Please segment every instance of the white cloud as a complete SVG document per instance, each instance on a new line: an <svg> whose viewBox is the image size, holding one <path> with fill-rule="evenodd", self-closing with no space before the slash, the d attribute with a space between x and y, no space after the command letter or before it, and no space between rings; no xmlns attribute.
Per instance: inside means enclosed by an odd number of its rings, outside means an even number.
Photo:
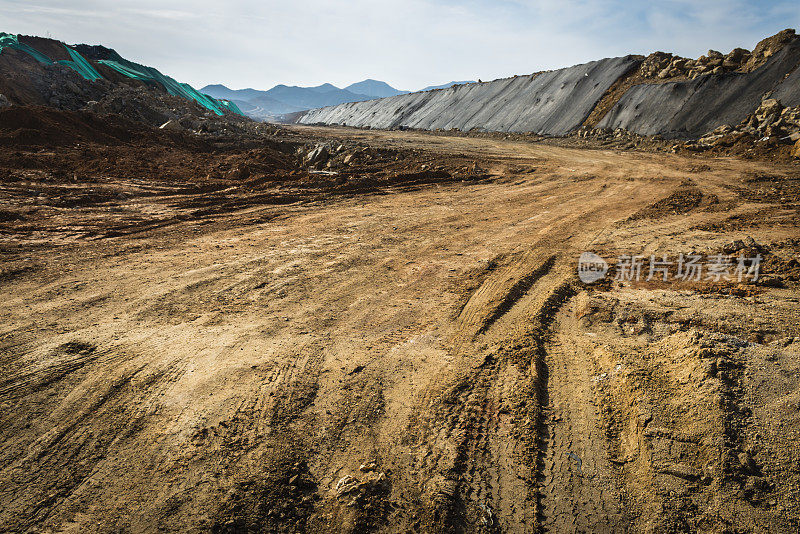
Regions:
<svg viewBox="0 0 800 534"><path fill-rule="evenodd" d="M342 86L368 77L382 79L399 88L412 89L456 79L488 79L559 67L609 56L665 50L695 57L710 48L726 51L736 46L752 47L759 39L800 22L800 5L795 1L756 2L740 0L669 0L658 2L625 2L621 0L353 0L333 3L329 0L261 1L177 0L168 3L154 0L73 0L67 8L62 1L0 0L1 31L47 35L70 42L100 43L113 48L130 59L151 65L174 77L197 86L218 82L234 87L267 88L278 83L313 85L329 82Z"/></svg>

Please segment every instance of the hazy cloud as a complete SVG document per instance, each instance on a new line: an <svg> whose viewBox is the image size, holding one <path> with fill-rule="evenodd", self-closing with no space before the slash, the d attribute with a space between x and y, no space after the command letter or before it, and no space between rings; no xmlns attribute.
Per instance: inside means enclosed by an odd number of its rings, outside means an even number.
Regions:
<svg viewBox="0 0 800 534"><path fill-rule="evenodd" d="M218 82L234 87L268 88L278 83L313 85L328 82L341 86L369 77L383 80L403 90L456 79L489 79L560 67L609 56L664 50L695 57L710 48L726 51L738 46L752 48L759 39L800 23L800 4L795 0L759 1L729 0L663 0L659 2L608 0L466 0L350 0L336 3L329 0L260 1L238 0L117 1L73 0L66 6L60 1L0 0L1 31L51 36L72 43L83 42L110 46L127 58L149 64L178 79L200 86Z"/></svg>

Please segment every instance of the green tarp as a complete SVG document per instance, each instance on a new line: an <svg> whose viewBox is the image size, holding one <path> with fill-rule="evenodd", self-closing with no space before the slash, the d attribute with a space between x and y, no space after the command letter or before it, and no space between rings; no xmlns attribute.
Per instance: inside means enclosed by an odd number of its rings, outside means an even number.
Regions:
<svg viewBox="0 0 800 534"><path fill-rule="evenodd" d="M228 110L232 112L240 115L244 115L240 108L232 101L221 99L217 101L224 107Z"/></svg>
<svg viewBox="0 0 800 534"><path fill-rule="evenodd" d="M169 94L196 101L198 104L220 116L224 114L225 106L218 101L210 97L199 92L187 84L180 83L170 77L164 75L154 68L141 65L120 58L120 60L100 60L98 63L108 66L123 75L130 78L146 82L156 82L162 85Z"/></svg>
<svg viewBox="0 0 800 534"><path fill-rule="evenodd" d="M57 63L68 66L77 72L87 80L95 81L103 78L90 63L78 52L68 47L65 47L73 61L62 60Z"/></svg>
<svg viewBox="0 0 800 534"><path fill-rule="evenodd" d="M41 63L48 65L53 64L53 61L46 55L23 43L19 43L17 35L0 32L0 52L1 54L4 48L10 48L25 52L33 57Z"/></svg>

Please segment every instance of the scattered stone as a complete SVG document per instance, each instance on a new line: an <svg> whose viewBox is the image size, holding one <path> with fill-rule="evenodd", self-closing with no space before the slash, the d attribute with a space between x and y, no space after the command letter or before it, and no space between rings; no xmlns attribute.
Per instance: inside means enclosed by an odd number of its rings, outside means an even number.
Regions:
<svg viewBox="0 0 800 534"><path fill-rule="evenodd" d="M176 120L171 119L159 127L160 129L170 131L183 131L184 129L182 125Z"/></svg>
<svg viewBox="0 0 800 534"><path fill-rule="evenodd" d="M359 468L361 472L369 472L373 471L378 468L377 467L377 462L373 460L371 460L363 464Z"/></svg>
<svg viewBox="0 0 800 534"><path fill-rule="evenodd" d="M305 160L308 165L312 165L325 163L329 159L330 155L328 148L324 145L318 145L312 150L308 153Z"/></svg>
<svg viewBox="0 0 800 534"><path fill-rule="evenodd" d="M350 475L346 475L337 482L336 486L336 490L337 496L341 496L349 493L357 489L359 484L359 480L354 477Z"/></svg>

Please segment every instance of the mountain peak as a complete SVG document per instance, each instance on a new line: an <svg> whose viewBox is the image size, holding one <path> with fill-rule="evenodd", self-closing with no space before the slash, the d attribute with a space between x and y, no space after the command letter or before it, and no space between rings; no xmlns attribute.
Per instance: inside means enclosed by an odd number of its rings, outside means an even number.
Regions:
<svg viewBox="0 0 800 534"><path fill-rule="evenodd" d="M408 91L399 90L394 88L385 82L372 79L368 79L349 85L344 89L354 93L366 95L375 98L380 98L398 95L408 93Z"/></svg>

